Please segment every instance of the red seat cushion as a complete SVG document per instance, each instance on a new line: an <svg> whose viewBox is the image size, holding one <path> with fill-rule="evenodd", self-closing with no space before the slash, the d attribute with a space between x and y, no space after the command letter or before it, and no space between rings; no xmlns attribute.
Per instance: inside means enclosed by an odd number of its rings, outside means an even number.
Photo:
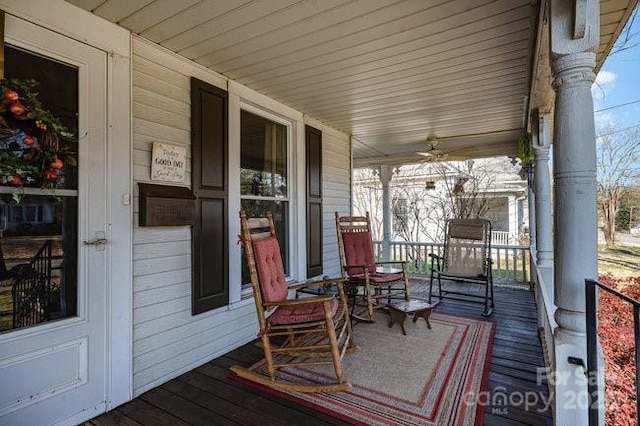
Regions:
<svg viewBox="0 0 640 426"><path fill-rule="evenodd" d="M343 232L342 237L346 261L346 272L350 277L354 275L363 274L363 267L351 267L348 265L367 265L370 274L374 274L376 269L371 237L369 232Z"/></svg>
<svg viewBox="0 0 640 426"><path fill-rule="evenodd" d="M288 306L279 306L274 313L267 319L270 324L278 325L279 324L289 324L325 320L325 315L322 302L317 302L300 305ZM333 317L337 310L338 306L338 300L335 298L330 301L331 316Z"/></svg>
<svg viewBox="0 0 640 426"><path fill-rule="evenodd" d="M264 302L278 302L286 299L288 294L288 287L286 283L281 254L277 238L273 236L267 238L253 241L252 244L261 291Z"/></svg>

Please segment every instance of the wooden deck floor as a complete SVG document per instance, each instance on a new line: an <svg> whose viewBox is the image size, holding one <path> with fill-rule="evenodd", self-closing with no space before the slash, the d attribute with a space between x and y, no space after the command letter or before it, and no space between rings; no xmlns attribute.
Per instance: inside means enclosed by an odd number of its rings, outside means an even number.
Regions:
<svg viewBox="0 0 640 426"><path fill-rule="evenodd" d="M230 379L228 367L235 364L249 365L261 356L261 351L253 344L247 344L233 351L140 396L136 399L90 421L86 425L302 425L339 425L344 423L331 417L269 394L263 393ZM488 388L491 399L500 403L485 407L484 424L489 426L512 425L552 425L551 409L542 402L548 399L547 381L537 384L537 369L544 366L543 354L537 332L536 313L534 297L531 291L495 287L496 308L491 320L497 324ZM438 306L437 311L472 318L480 318L481 306L451 300L447 300ZM412 284L414 298L424 296L427 288L425 280L413 279Z"/></svg>

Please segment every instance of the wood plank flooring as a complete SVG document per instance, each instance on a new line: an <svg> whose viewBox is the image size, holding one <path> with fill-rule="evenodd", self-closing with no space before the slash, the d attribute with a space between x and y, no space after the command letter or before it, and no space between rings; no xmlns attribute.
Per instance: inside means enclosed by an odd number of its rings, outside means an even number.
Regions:
<svg viewBox="0 0 640 426"><path fill-rule="evenodd" d="M261 357L261 350L251 343L207 363L140 396L132 401L89 421L86 425L101 426L124 425L313 425L341 425L345 423L324 414L270 394L264 393L229 378L229 366L237 364L249 365ZM514 425L552 425L551 408L543 403L548 399L547 381L537 382L537 370L544 367L543 354L537 332L536 312L534 294L528 290L495 287L496 307L491 319L497 325L488 385L488 404L485 409L484 424L489 426ZM437 311L472 318L481 318L482 305L446 300L437 307ZM412 297L426 297L428 293L428 280L412 279Z"/></svg>

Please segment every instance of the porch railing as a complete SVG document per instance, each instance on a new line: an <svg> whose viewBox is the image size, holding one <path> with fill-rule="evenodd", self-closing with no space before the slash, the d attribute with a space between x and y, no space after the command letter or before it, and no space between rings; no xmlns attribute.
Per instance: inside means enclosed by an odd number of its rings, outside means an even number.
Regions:
<svg viewBox="0 0 640 426"><path fill-rule="evenodd" d="M506 231L492 231L491 236L491 240L493 244L502 245L508 245L512 244L514 239L510 233Z"/></svg>
<svg viewBox="0 0 640 426"><path fill-rule="evenodd" d="M499 245L491 245L491 255L493 262L493 275L495 283L530 286L529 246ZM430 258L427 256L431 253L442 255L444 250L444 244L431 242L401 242L393 241L390 246L391 260L409 261L409 274L428 275L430 271ZM382 254L382 241L374 241L374 247L377 257Z"/></svg>
<svg viewBox="0 0 640 426"><path fill-rule="evenodd" d="M13 320L13 328L37 324L51 319L51 276L52 264L51 260L52 240L47 240L28 264L23 264L18 273L15 282L12 286Z"/></svg>
<svg viewBox="0 0 640 426"><path fill-rule="evenodd" d="M586 291L586 319L587 351L587 369L589 373L588 387L589 403L589 425L594 426L599 425L599 408L604 405L599 403L599 370L597 340L597 295L596 288L600 288L632 306L633 307L634 329L635 369L636 372L640 371L640 302L633 299L597 281L590 279L585 279ZM635 374L636 408L636 424L640 424L640 379L638 374Z"/></svg>

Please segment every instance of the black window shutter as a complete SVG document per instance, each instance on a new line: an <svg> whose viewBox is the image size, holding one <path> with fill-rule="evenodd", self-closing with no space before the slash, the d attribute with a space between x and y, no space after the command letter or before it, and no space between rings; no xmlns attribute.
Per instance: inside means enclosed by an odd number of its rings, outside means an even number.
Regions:
<svg viewBox="0 0 640 426"><path fill-rule="evenodd" d="M193 192L196 198L195 222L192 231L192 314L194 315L227 305L229 301L228 262L228 219L227 215L228 197L227 167L228 145L228 96L227 92L192 77L191 84L192 167Z"/></svg>
<svg viewBox="0 0 640 426"><path fill-rule="evenodd" d="M322 274L322 268L323 258L322 254L323 248L323 234L322 229L323 225L322 208L322 131L306 125L305 131L306 147L306 198L307 204L306 208L307 224L307 279Z"/></svg>

